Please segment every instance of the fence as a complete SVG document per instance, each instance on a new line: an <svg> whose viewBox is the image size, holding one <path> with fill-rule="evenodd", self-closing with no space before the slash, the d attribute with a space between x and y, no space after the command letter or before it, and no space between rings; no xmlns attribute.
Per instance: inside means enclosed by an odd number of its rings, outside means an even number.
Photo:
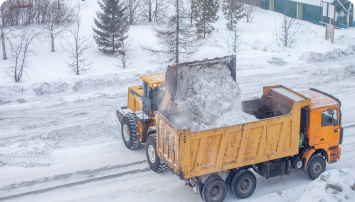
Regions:
<svg viewBox="0 0 355 202"><path fill-rule="evenodd" d="M262 0L258 6L263 9L268 10L272 10L279 13L284 14L289 17L293 18L297 18L301 20L308 21L315 24L322 25L326 22L326 17L323 16L323 11L321 5L317 6L308 4L298 3L294 1L288 0ZM337 16L336 14L335 25L337 27L342 27L342 24L347 22L347 16L341 16L342 7L338 6L337 5L336 10ZM350 26L352 21L355 21L354 16L354 10L353 5L349 12L349 18ZM344 4L344 8L350 8L350 2ZM333 19L331 19L333 24L334 16L328 16ZM330 23L330 19L328 17L328 23Z"/></svg>

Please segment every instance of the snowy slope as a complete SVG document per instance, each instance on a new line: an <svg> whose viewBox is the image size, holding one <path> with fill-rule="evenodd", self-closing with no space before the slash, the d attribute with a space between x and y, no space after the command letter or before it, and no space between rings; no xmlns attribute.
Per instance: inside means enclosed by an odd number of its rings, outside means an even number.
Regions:
<svg viewBox="0 0 355 202"><path fill-rule="evenodd" d="M3 74L0 74L0 145L0 200L9 197L13 201L201 201L200 197L168 170L161 174L157 174L149 170L143 147L135 151L128 150L123 144L118 121L114 111L127 103L127 87L141 84L140 75L165 71L167 64L156 60L140 49L140 45L155 45L150 25L131 26L130 34L134 39L133 48L137 58L132 66L125 70L115 66L117 59L100 54L95 46L88 51L94 63L94 68L81 76L75 76L64 65L63 59L65 55L58 40L56 53L51 53L49 44L37 44L36 55L31 55L31 69L21 84L16 84ZM243 100L262 95L262 86L281 84L295 90L307 89L313 87L327 92L337 97L342 101L343 121L345 128L341 160L334 164L328 165L327 170L347 168L355 173L355 102L355 72L349 71L349 65L355 65L355 52L349 55L341 55L338 59L319 62L307 62L299 57L307 51L325 53L335 48L346 49L355 36L355 28L336 30L336 41L334 45L324 40L324 27L305 22L298 22L301 31L300 40L295 48L284 51L271 42L273 30L279 14L258 9L253 23L240 22L239 28L243 38L242 49L237 56L237 79ZM257 175L258 184L255 192L247 201L298 201L311 182L303 172L294 170L291 175L272 178L267 180ZM229 34L225 27L226 20L221 15L220 19L215 25L216 29L204 47L196 54L190 58L183 58L184 61L228 55L223 37ZM95 0L86 0L82 5L85 29L90 33L94 12L98 7ZM282 58L288 63L280 66L266 61L273 57ZM8 65L9 61L0 60L1 72ZM235 197L229 192L225 201L236 201Z"/></svg>

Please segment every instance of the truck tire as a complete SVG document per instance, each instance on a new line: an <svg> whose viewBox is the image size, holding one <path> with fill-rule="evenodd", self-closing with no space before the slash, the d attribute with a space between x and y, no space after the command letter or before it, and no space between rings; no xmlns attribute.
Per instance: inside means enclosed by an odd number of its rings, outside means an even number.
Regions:
<svg viewBox="0 0 355 202"><path fill-rule="evenodd" d="M256 178L254 174L250 171L246 169L244 169L237 171L237 172L234 176L231 182L231 189L234 195L241 199L244 199L249 197L252 195L256 188Z"/></svg>
<svg viewBox="0 0 355 202"><path fill-rule="evenodd" d="M150 168L155 172L159 173L164 171L167 167L167 165L162 161L161 161L156 152L157 151L156 146L156 133L149 135L146 142L146 155Z"/></svg>
<svg viewBox="0 0 355 202"><path fill-rule="evenodd" d="M138 130L136 119L134 115L129 115L124 118L123 119L121 125L121 132L123 141L126 147L131 150L137 149L140 145L139 140L139 138L137 134Z"/></svg>
<svg viewBox="0 0 355 202"><path fill-rule="evenodd" d="M233 178L237 171L238 170L232 169L229 174L227 178L226 179L226 183L228 188L231 190L231 183Z"/></svg>
<svg viewBox="0 0 355 202"><path fill-rule="evenodd" d="M307 164L307 175L309 178L309 179L313 180L319 177L321 173L325 172L326 166L325 160L323 156L319 154L313 154L310 158Z"/></svg>
<svg viewBox="0 0 355 202"><path fill-rule="evenodd" d="M204 201L209 202L223 202L227 194L227 186L225 182L218 176L212 176L207 180L203 186L201 194L201 197Z"/></svg>

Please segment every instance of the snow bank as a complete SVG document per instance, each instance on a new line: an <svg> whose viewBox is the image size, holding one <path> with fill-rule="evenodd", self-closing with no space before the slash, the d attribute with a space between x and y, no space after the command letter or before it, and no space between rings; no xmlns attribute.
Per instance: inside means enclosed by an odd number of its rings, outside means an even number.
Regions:
<svg viewBox="0 0 355 202"><path fill-rule="evenodd" d="M175 123L180 128L189 128L193 131L205 130L220 127L242 123L250 122L256 120L256 117L244 113L241 109L240 90L237 83L233 79L230 71L226 63L221 63L215 64L202 64L197 67L183 67L178 73L179 80L178 85L181 90L178 94L176 101L178 103L179 111L179 118Z"/></svg>
<svg viewBox="0 0 355 202"><path fill-rule="evenodd" d="M273 57L267 60L267 62L271 64L276 64L282 66L288 63L284 61L283 58Z"/></svg>
<svg viewBox="0 0 355 202"><path fill-rule="evenodd" d="M351 76L355 76L355 66L354 65L350 65L346 67L345 70L345 75L349 77Z"/></svg>
<svg viewBox="0 0 355 202"><path fill-rule="evenodd" d="M332 170L325 172L318 178L309 185L306 190L301 196L299 200L300 202L304 201L325 202L351 201L355 201L355 173L347 168L343 168L339 170Z"/></svg>
<svg viewBox="0 0 355 202"><path fill-rule="evenodd" d="M124 86L135 85L140 85L141 81L140 76L143 75L166 71L166 67L160 66L148 71L140 71L128 72L117 74L98 75L88 76L84 76L72 79L27 84L28 83L21 84L0 86L0 104L7 104L13 102L20 102L38 98L43 100L43 97L47 97L59 95L60 96L74 95L86 93L97 94L97 93L118 94L127 95L127 88L120 88Z"/></svg>
<svg viewBox="0 0 355 202"><path fill-rule="evenodd" d="M355 44L355 38L353 37L351 37L347 35L341 35L335 39L335 43L338 44L346 45L349 44Z"/></svg>
<svg viewBox="0 0 355 202"><path fill-rule="evenodd" d="M302 54L300 57L301 60L304 60L308 62L320 62L330 60L336 60L348 55L355 54L355 45L349 45L349 47L345 49L336 48L324 54L320 53L316 53L314 52L308 51Z"/></svg>

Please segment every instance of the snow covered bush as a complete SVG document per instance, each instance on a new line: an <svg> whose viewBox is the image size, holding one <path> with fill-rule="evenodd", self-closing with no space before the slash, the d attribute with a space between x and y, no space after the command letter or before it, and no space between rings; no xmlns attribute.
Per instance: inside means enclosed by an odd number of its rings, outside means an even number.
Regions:
<svg viewBox="0 0 355 202"><path fill-rule="evenodd" d="M280 20L281 20L277 28L275 24L275 28L273 34L273 39L274 43L283 48L293 48L298 40L298 35L299 27L297 27L295 23L297 19L287 17L286 15L280 15Z"/></svg>

